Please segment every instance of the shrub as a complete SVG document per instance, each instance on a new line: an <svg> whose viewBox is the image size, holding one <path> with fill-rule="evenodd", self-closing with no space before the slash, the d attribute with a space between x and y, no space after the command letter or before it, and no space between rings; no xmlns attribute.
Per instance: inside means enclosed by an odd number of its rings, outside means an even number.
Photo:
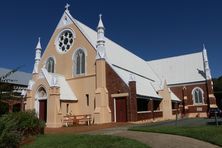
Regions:
<svg viewBox="0 0 222 148"><path fill-rule="evenodd" d="M15 120L17 119L9 118L6 116L4 116L0 118L0 148L15 147L19 144L21 140L21 136L19 132L17 131L16 126L18 122Z"/></svg>
<svg viewBox="0 0 222 148"><path fill-rule="evenodd" d="M20 131L20 132L24 138L24 136L36 135L40 133L41 129L45 127L45 123L43 121L38 119L34 110L30 111L22 112L15 113L15 115L18 121L18 131Z"/></svg>
<svg viewBox="0 0 222 148"><path fill-rule="evenodd" d="M21 141L30 136L36 135L40 134L43 129L44 129L45 125L44 121L42 121L38 119L34 110L30 111L22 112L10 113L5 115L0 118L0 148L3 147L14 147L18 146Z"/></svg>

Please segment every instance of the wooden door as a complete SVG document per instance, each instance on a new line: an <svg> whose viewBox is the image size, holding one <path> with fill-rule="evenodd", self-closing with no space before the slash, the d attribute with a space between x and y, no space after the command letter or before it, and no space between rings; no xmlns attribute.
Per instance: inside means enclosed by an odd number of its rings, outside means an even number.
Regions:
<svg viewBox="0 0 222 148"><path fill-rule="evenodd" d="M39 119L40 119L46 122L47 116L47 100L39 100Z"/></svg>
<svg viewBox="0 0 222 148"><path fill-rule="evenodd" d="M127 113L126 102L126 98L125 97L123 98L116 98L116 122L126 122L127 120Z"/></svg>

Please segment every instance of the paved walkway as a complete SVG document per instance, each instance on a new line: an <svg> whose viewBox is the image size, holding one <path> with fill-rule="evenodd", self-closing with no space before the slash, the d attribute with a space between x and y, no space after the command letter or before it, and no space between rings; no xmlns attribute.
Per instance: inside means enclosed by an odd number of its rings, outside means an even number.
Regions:
<svg viewBox="0 0 222 148"><path fill-rule="evenodd" d="M191 138L181 136L165 134L157 133L142 132L132 131L127 131L128 127L118 127L116 128L109 128L97 131L89 132L86 133L89 134L95 134L110 135L119 136L131 139L134 139L141 142L146 144L152 147L153 148L163 148L161 147L168 148L219 148L218 146L202 141Z"/></svg>
<svg viewBox="0 0 222 148"><path fill-rule="evenodd" d="M55 128L51 129L50 128L46 128L46 134L65 133L88 134L95 134L110 135L119 136L131 139L134 139L150 146L153 148L163 148L161 147L168 148L218 148L218 146L202 141L191 138L181 136L165 134L157 133L142 132L132 131L128 131L129 126L135 126L134 124L124 123L113 124L111 123L112 124L94 125L88 126L64 127L56 129ZM201 119L197 119L199 120L185 120L178 124L184 125L186 123L193 124L191 125L198 123L199 125ZM161 124L162 125L174 124L176 123L166 122L162 122L160 123L156 123L157 125Z"/></svg>
<svg viewBox="0 0 222 148"><path fill-rule="evenodd" d="M194 139L186 137L181 136L164 134L156 133L139 132L131 131L124 131L126 132L122 132L114 134L114 135L137 140L150 146L153 148L218 148L218 146L213 145L209 143Z"/></svg>

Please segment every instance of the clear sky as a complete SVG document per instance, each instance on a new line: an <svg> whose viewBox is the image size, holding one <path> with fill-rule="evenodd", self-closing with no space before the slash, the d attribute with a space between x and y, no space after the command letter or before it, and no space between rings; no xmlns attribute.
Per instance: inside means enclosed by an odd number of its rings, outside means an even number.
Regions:
<svg viewBox="0 0 222 148"><path fill-rule="evenodd" d="M0 67L10 68L14 68L20 65L26 65L20 70L32 72L34 62L35 48L39 35L41 38L43 50L44 50L54 30L64 11L64 7L67 2L72 6L69 9L73 17L90 27L95 29L97 25L99 12L103 14L103 21L106 28L106 36L137 55L146 60L150 60L186 54L202 51L202 44L204 43L207 49L210 67L213 77L222 76L222 0L56 0L5 0L0 2Z"/></svg>

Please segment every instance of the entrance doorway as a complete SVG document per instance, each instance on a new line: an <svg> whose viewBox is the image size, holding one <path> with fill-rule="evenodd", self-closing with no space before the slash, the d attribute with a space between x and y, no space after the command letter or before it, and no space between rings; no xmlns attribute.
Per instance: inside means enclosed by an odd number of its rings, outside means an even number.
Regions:
<svg viewBox="0 0 222 148"><path fill-rule="evenodd" d="M115 98L115 103L116 109L115 114L116 112L116 122L126 122L127 120L127 105L126 107L127 102L126 97L122 97L120 98Z"/></svg>
<svg viewBox="0 0 222 148"><path fill-rule="evenodd" d="M40 119L46 122L47 122L47 93L45 89L46 88L41 87L37 90L35 104L35 109L39 118Z"/></svg>
<svg viewBox="0 0 222 148"><path fill-rule="evenodd" d="M47 116L47 100L39 100L39 119L40 119L46 122Z"/></svg>

